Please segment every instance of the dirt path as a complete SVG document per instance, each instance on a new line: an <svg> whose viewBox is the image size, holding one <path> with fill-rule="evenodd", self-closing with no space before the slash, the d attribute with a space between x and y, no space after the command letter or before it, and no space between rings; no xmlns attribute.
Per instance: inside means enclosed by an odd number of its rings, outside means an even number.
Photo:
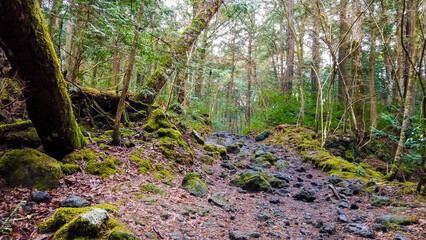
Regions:
<svg viewBox="0 0 426 240"><path fill-rule="evenodd" d="M328 177L322 172L302 162L297 152L286 146L268 146L254 141L253 137L235 135L225 132L219 132L212 135L206 142L226 145L230 151L229 160L219 161L208 167L214 172L209 176L198 160L192 167L180 167L171 185L158 182L151 174L139 175L136 164L129 159L133 151L141 146L137 146L131 149L111 147L107 153L120 158L123 162L118 173L108 178L102 178L83 173L78 173L64 178L59 187L49 193L53 197L50 202L30 205L16 215L13 224L13 237L0 235L0 239L49 239L52 235L47 234L41 235L36 233L36 224L51 216L62 200L71 195L81 196L93 204L107 202L121 207L115 216L127 224L142 239L249 239L253 238L266 239L362 239L366 237L380 239L426 239L425 225L426 219L426 207L411 196L390 196L393 206L372 207L372 194L359 194L363 182ZM247 191L229 184L230 180L244 171L269 173L286 183L284 187L275 188L270 192ZM28 198L30 190L18 188L7 188L4 183L0 187L2 195L0 197L0 218L7 215L20 201ZM182 188L181 184L184 174L191 171L200 172L208 184L209 192L206 198L195 197ZM377 218L389 214L412 216L417 216L418 223L406 226L398 226L396 230L385 230L383 225L375 223ZM281 165L269 167L253 163L253 155L274 154ZM140 185L152 182L167 191L167 196L163 196L142 192ZM209 201L210 196L220 194L229 201L230 205L221 207ZM161 158L161 154L149 147L143 152L148 156ZM334 185L342 198L341 202L337 200L328 185ZM392 189L378 188L376 195L393 193ZM198 149L194 151L196 159L202 156L204 150ZM245 162L248 168L241 168L241 162ZM348 225L359 232L350 232ZM97 145L90 146L99 150ZM276 169L280 166L286 169Z"/></svg>

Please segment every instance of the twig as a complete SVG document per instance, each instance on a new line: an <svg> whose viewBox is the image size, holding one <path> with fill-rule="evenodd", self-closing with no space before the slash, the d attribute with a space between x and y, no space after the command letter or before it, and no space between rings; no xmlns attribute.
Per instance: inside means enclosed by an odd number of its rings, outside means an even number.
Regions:
<svg viewBox="0 0 426 240"><path fill-rule="evenodd" d="M153 227L153 231L158 235L160 239L164 239L164 238L155 227Z"/></svg>
<svg viewBox="0 0 426 240"><path fill-rule="evenodd" d="M342 198L333 185L330 184L328 185L330 189L331 189L333 193L336 197L338 200L342 200Z"/></svg>
<svg viewBox="0 0 426 240"><path fill-rule="evenodd" d="M24 201L21 201L12 212L9 217L6 218L3 223L1 227L0 225L0 233L2 233L5 228L6 230L6 226L13 216L14 216L21 206L26 204L26 203L25 199Z"/></svg>

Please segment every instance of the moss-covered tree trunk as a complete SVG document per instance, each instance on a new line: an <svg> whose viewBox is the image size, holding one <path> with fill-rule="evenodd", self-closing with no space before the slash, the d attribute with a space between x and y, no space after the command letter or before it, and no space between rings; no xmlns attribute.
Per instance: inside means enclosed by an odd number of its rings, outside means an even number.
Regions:
<svg viewBox="0 0 426 240"><path fill-rule="evenodd" d="M11 0L9 1L0 1L0 46L5 52L13 68L17 69L20 76L24 81L24 92L28 113L38 133L47 154L58 159L77 148L84 146L86 142L75 120L71 105L70 99L67 92L67 87L60 69L58 60L54 49L37 0Z"/></svg>
<svg viewBox="0 0 426 240"><path fill-rule="evenodd" d="M174 60L181 62L202 31L206 28L210 20L216 13L222 3L222 0L211 0L205 7L200 10L191 23L181 34L177 40L171 47L172 56L170 56L163 61L151 75L142 87L141 92L136 95L136 99L148 104L152 104L155 98L160 92L167 80L168 76L170 76L175 69Z"/></svg>

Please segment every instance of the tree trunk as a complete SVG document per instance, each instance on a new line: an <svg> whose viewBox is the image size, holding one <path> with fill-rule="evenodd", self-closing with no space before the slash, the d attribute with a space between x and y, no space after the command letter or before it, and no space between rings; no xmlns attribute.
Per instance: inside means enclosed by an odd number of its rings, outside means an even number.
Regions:
<svg viewBox="0 0 426 240"><path fill-rule="evenodd" d="M283 27L284 29L284 23L285 13L284 9L283 9L280 15L280 27L279 32L280 36L279 41L279 67L280 91L283 93L285 93L285 79L284 60L284 32ZM281 1L283 8L285 3L282 1Z"/></svg>
<svg viewBox="0 0 426 240"><path fill-rule="evenodd" d="M354 110L356 120L354 124L355 133L357 144L361 144L364 138L365 128L365 99L364 101L365 96L364 83L362 73L362 51L361 44L363 36L362 27L362 18L360 17L353 25L353 34L352 47L353 51L352 56L352 76L353 98L352 97ZM360 0L352 0L353 14L354 18L360 16L361 12L361 7Z"/></svg>
<svg viewBox="0 0 426 240"><path fill-rule="evenodd" d="M252 78L253 72L252 74L253 66L252 52L253 44L253 39L255 23L255 18L254 14L250 13L249 18L250 24L249 22L248 33L248 46L247 67L247 87L246 98L245 113L245 117L246 123L249 128L250 125L251 119L251 92Z"/></svg>
<svg viewBox="0 0 426 240"><path fill-rule="evenodd" d="M120 56L120 52L118 46L119 39L117 36L117 40L116 38L113 49L113 58L112 77L110 87L112 87L117 90L119 89L119 83L120 67L120 63L121 61Z"/></svg>
<svg viewBox="0 0 426 240"><path fill-rule="evenodd" d="M346 13L347 4L348 0L340 0L339 9L340 14L339 25L339 40L340 44L338 50L338 67L340 72L338 80L338 100L340 109L343 109L343 106L347 103L346 97L346 93L345 86L348 86L347 82L348 77L347 70L348 40L348 34L346 34L348 30L347 22Z"/></svg>
<svg viewBox="0 0 426 240"><path fill-rule="evenodd" d="M212 0L206 7L199 11L199 12L188 27L182 32L176 43L171 46L171 52L176 61L181 62L185 55L189 50L200 34L206 27L219 8L222 3L222 0ZM170 76L175 69L172 56L169 56L160 64L152 75L148 79L142 87L142 89L140 93L136 95L136 99L148 104L152 104L155 98L160 92L166 81L168 76Z"/></svg>
<svg viewBox="0 0 426 240"><path fill-rule="evenodd" d="M231 60L231 76L228 82L226 97L227 105L226 103L227 112L226 110L227 127L227 131L230 131L232 121L231 114L232 98L233 88L235 73L235 53L236 49L235 40L236 39L235 32L235 22L233 22L232 31L232 42L231 49L232 53Z"/></svg>
<svg viewBox="0 0 426 240"><path fill-rule="evenodd" d="M371 24L370 35L371 41L370 50L369 63L368 74L369 82L370 104L370 131L371 133L371 128L376 128L377 126L377 102L375 86L375 69L376 47L376 36L374 27Z"/></svg>
<svg viewBox="0 0 426 240"><path fill-rule="evenodd" d="M124 104L129 86L132 74L135 61L136 50L138 39L139 32L141 27L141 23L144 10L145 0L141 0L137 20L137 24L134 37L128 64L126 71L125 76L122 93L118 104L116 113L114 126L112 140L112 144L116 145L120 145L120 125L123 109Z"/></svg>
<svg viewBox="0 0 426 240"><path fill-rule="evenodd" d="M84 146L86 142L75 119L66 87L66 83L60 70L59 63L38 3L36 0L22 0L20 1L14 1L0 2L0 16L2 16L2 21L0 21L0 46L5 52L13 68L18 70L20 76L25 82L25 91L23 91L26 98L26 103L29 116L35 127L41 140L43 146L46 153L55 158L60 159L65 155L76 149Z"/></svg>
<svg viewBox="0 0 426 240"><path fill-rule="evenodd" d="M319 79L318 80L319 75L320 55L319 43L320 25L320 20L318 20L316 16L312 17L313 22L312 43L312 67L310 76L311 82L312 99L315 101L317 100L318 85Z"/></svg>
<svg viewBox="0 0 426 240"><path fill-rule="evenodd" d="M284 93L290 93L292 89L293 85L294 67L294 34L290 31L288 31L287 36L287 56L286 63L287 67L285 75ZM287 15L288 25L288 29L294 28L294 0L289 0L288 3Z"/></svg>
<svg viewBox="0 0 426 240"><path fill-rule="evenodd" d="M196 84L195 89L195 93L196 97L200 100L202 95L203 85L204 68L206 56L207 56L207 46L208 48L207 35L208 30L207 27L204 31L201 48L199 51L200 51L200 60L199 64L198 73L195 83Z"/></svg>
<svg viewBox="0 0 426 240"><path fill-rule="evenodd" d="M69 81L73 80L72 79L71 70L72 72L73 60L72 52L73 38L74 28L74 24L71 19L68 19L67 22L66 32L65 51L65 70L67 71L67 75L66 73L65 78ZM72 1L70 1L70 5L72 5Z"/></svg>

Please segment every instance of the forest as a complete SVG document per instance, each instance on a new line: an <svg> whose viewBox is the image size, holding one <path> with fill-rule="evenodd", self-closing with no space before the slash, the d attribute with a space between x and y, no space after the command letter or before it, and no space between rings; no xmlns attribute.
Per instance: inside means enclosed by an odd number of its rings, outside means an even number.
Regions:
<svg viewBox="0 0 426 240"><path fill-rule="evenodd" d="M4 0L0 5L0 239L332 239L426 239L426 38L425 0L147 0Z"/></svg>

